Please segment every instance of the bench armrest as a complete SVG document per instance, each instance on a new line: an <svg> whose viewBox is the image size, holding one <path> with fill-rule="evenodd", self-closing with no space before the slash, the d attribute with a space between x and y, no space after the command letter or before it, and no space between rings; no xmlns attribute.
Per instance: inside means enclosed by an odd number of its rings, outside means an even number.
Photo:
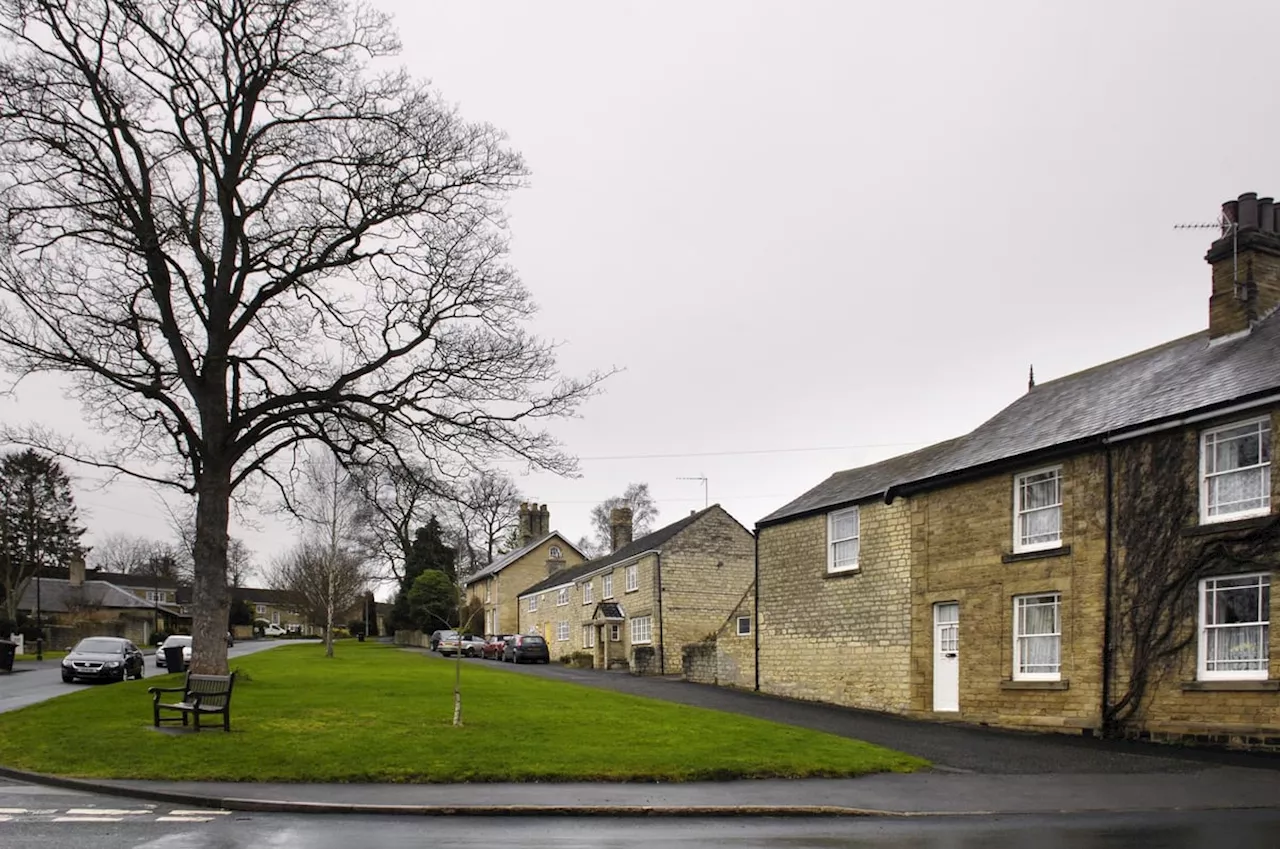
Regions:
<svg viewBox="0 0 1280 849"><path fill-rule="evenodd" d="M184 692L184 687L172 688L148 687L146 692L154 694L177 692Z"/></svg>

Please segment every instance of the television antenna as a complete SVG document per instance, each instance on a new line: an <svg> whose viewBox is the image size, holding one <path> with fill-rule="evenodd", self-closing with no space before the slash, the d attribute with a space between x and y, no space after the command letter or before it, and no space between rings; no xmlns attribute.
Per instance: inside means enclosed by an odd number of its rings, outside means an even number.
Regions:
<svg viewBox="0 0 1280 849"><path fill-rule="evenodd" d="M678 480L699 481L702 483L704 491L704 509L709 506L708 479L704 474L699 476L679 477L675 478Z"/></svg>
<svg viewBox="0 0 1280 849"><path fill-rule="evenodd" d="M1233 261L1233 287L1237 298L1242 299L1242 289L1238 274L1238 223L1229 219L1226 215L1222 213L1215 222L1194 222L1175 224L1172 229L1179 230L1184 230L1218 229L1221 236L1225 236L1228 232L1232 235Z"/></svg>

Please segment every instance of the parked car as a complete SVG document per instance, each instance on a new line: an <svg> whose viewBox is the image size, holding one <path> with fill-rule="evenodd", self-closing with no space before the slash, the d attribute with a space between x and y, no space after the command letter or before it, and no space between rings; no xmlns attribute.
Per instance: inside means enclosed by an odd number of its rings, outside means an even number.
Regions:
<svg viewBox="0 0 1280 849"><path fill-rule="evenodd" d="M141 680L145 673L143 653L128 639L112 637L92 637L83 639L74 647L62 661L62 680L66 683L73 683L76 679L122 681L129 677Z"/></svg>
<svg viewBox="0 0 1280 849"><path fill-rule="evenodd" d="M544 638L539 635L515 635L506 641L503 658L504 661L518 663L526 661L533 662L550 663L549 648Z"/></svg>
<svg viewBox="0 0 1280 849"><path fill-rule="evenodd" d="M457 632L449 629L443 629L433 632L430 638L430 651L440 651L440 645L443 640L449 638L457 638Z"/></svg>
<svg viewBox="0 0 1280 849"><path fill-rule="evenodd" d="M287 632L285 629L277 624L272 623L267 625L263 629L263 635L269 637L279 637L284 636Z"/></svg>
<svg viewBox="0 0 1280 849"><path fill-rule="evenodd" d="M463 637L456 632L446 632L439 641L437 650L443 655L450 656L456 654L460 654L465 657L475 657L481 654L483 642L481 638L468 635Z"/></svg>
<svg viewBox="0 0 1280 849"><path fill-rule="evenodd" d="M155 665L159 668L165 668L167 662L165 650L171 647L181 647L183 654L183 666L184 670L190 663L192 654L192 637L188 635L171 635L164 640L157 649L155 656Z"/></svg>
<svg viewBox="0 0 1280 849"><path fill-rule="evenodd" d="M482 658L486 641L483 637L472 635L465 635L461 641L461 652L464 657Z"/></svg>
<svg viewBox="0 0 1280 849"><path fill-rule="evenodd" d="M510 635L497 635L489 637L486 641L482 649L482 657L486 659L498 660L502 660L506 641L510 639Z"/></svg>

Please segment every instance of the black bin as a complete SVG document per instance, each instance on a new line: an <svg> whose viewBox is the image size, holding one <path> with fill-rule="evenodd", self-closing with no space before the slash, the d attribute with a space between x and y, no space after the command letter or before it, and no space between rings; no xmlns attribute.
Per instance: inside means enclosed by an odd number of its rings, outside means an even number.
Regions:
<svg viewBox="0 0 1280 849"><path fill-rule="evenodd" d="M5 640L0 640L0 672L8 673L12 673L16 652L17 644L13 642Z"/></svg>
<svg viewBox="0 0 1280 849"><path fill-rule="evenodd" d="M183 672L185 667L183 656L184 652L182 646L171 646L163 649L164 653L166 666L169 672Z"/></svg>

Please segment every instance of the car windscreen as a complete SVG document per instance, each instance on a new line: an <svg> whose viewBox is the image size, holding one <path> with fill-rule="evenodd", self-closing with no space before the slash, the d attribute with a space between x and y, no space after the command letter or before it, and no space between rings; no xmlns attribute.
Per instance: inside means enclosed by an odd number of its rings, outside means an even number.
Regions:
<svg viewBox="0 0 1280 849"><path fill-rule="evenodd" d="M90 653L96 653L119 654L123 652L123 642L113 639L95 639L91 638L83 640L75 647L75 651Z"/></svg>
<svg viewBox="0 0 1280 849"><path fill-rule="evenodd" d="M188 636L171 636L166 639L161 647L191 646L193 637Z"/></svg>
<svg viewBox="0 0 1280 849"><path fill-rule="evenodd" d="M522 644L537 645L541 645L545 644L544 638L540 636L527 636L522 639Z"/></svg>

